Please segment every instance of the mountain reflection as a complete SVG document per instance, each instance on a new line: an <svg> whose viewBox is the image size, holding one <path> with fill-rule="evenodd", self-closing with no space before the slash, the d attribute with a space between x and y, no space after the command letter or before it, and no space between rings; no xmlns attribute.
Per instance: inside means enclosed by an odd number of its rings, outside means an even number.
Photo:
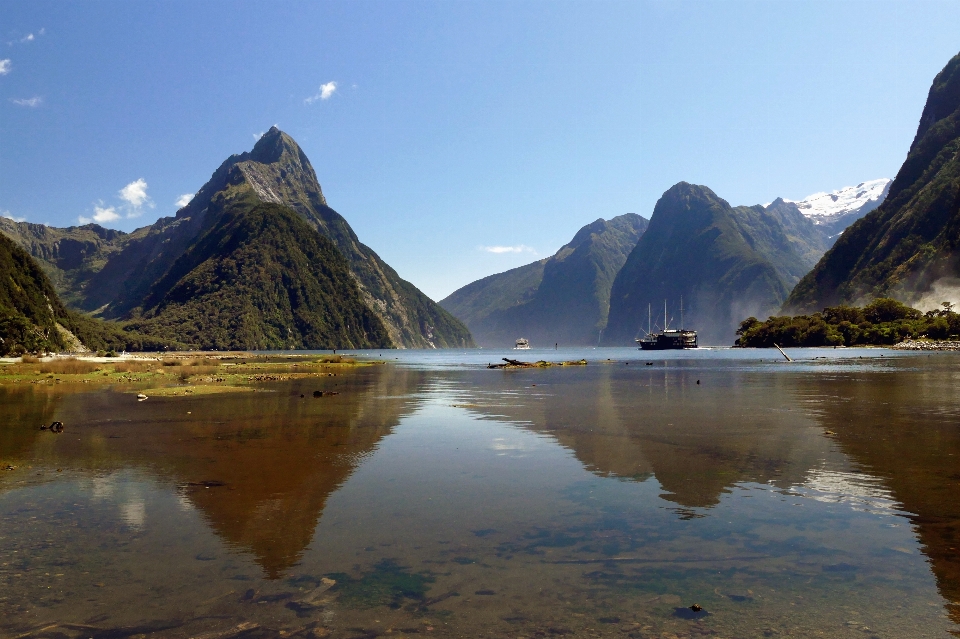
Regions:
<svg viewBox="0 0 960 639"><path fill-rule="evenodd" d="M717 505L722 495L739 482L769 483L783 488L802 483L811 469L821 466L826 458L841 459L816 427L816 421L789 407L792 397L773 375L714 366L709 371L681 365L639 369L613 363L587 367L571 375L569 370L503 371L472 372L473 386L487 391L473 400L471 410L493 417L514 421L535 432L551 435L595 474L641 481L653 475L666 492L661 497L684 508L708 508Z"/></svg>
<svg viewBox="0 0 960 639"><path fill-rule="evenodd" d="M916 530L924 553L928 558L942 596L949 602L949 613L954 623L960 623L960 493L957 489L960 482L960 430L956 427L960 416L960 399L955 392L960 379L952 359L939 363L936 356L925 360L923 369L867 373L837 377L826 384L812 376L796 386L797 400L810 406L824 430L829 431L841 449L867 473L882 480L893 500L899 503Z"/></svg>
<svg viewBox="0 0 960 639"><path fill-rule="evenodd" d="M154 475L196 506L214 531L230 545L250 552L269 578L276 578L296 562L312 538L327 499L413 406L424 374L389 366L377 366L345 373L331 380L303 380L269 387L273 392L239 393L192 398L152 399L137 403L131 394L83 392L68 395L61 389L18 389L2 399L4 406L20 406L18 415L3 421L0 457L5 463L49 466L99 475L128 468ZM37 430L37 424L63 420L67 432L60 436ZM313 390L335 388L341 393L332 397L312 398Z"/></svg>

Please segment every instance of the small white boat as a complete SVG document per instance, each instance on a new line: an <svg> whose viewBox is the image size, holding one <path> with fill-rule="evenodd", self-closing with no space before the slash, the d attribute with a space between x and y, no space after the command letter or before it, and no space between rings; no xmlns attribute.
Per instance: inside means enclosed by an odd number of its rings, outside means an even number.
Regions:
<svg viewBox="0 0 960 639"><path fill-rule="evenodd" d="M525 338L518 338L516 342L514 350L529 350L530 348L528 340Z"/></svg>

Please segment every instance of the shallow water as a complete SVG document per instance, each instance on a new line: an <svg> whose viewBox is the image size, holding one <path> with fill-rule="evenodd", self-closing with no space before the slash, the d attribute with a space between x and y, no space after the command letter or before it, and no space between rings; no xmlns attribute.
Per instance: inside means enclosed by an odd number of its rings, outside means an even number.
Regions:
<svg viewBox="0 0 960 639"><path fill-rule="evenodd" d="M0 635L15 637L439 636L820 637L942 637L958 631L960 594L960 460L960 355L900 353L875 349L794 349L794 364L769 351L723 350L651 355L628 348L520 352L523 359L588 360L588 367L488 371L484 365L518 352L366 352L371 359L400 358L326 379L265 383L259 393L135 400L135 384L110 388L28 385L0 387L0 469L0 510ZM36 428L55 419L67 425L60 436ZM313 399L312 390L335 390L341 394Z"/></svg>

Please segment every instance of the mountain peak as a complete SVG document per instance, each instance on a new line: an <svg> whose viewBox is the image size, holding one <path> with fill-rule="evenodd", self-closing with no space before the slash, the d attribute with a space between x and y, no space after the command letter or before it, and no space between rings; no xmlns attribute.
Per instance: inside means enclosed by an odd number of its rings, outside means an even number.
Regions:
<svg viewBox="0 0 960 639"><path fill-rule="evenodd" d="M285 155L296 159L302 164L309 165L309 162L297 143L288 135L273 125L269 130L260 137L250 154L250 159L264 164L272 164L280 161Z"/></svg>

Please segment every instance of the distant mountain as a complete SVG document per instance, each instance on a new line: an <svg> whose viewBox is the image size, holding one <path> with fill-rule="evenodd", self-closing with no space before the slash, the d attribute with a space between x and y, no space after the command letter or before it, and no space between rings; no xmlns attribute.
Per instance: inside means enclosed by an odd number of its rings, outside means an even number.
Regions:
<svg viewBox="0 0 960 639"><path fill-rule="evenodd" d="M920 309L950 299L957 302L957 278L960 274L960 115L960 58L960 54L953 58L933 81L914 141L883 203L875 210L849 227L813 269L794 289L784 307L784 311L794 313L815 311L827 306L843 303L859 305L876 297L893 297ZM936 299L924 300L925 293Z"/></svg>
<svg viewBox="0 0 960 639"><path fill-rule="evenodd" d="M346 260L364 305L378 317L389 338L383 343L372 326L368 336L372 343L402 347L433 347L472 346L472 339L466 327L394 271L359 240L344 218L328 206L308 157L290 137L274 127L262 136L251 152L231 156L214 173L193 199L173 217L167 217L129 234L106 230L94 225L57 229L3 220L0 228L36 256L72 305L114 319L154 319L143 327L157 327L158 288L171 284L168 272L203 236L222 223L221 215L243 209L251 211L263 203L281 205L294 211L305 223L329 239ZM305 334L291 324L284 327L292 335L321 335L327 328L317 327L319 334L306 329ZM291 255L315 250L311 247L290 248ZM202 343L222 343L208 334ZM296 243L300 236L288 234L287 239ZM349 343L366 343L355 341L356 334L348 339Z"/></svg>
<svg viewBox="0 0 960 639"><path fill-rule="evenodd" d="M600 331L606 326L611 288L614 278L649 223L639 215L630 213L607 220L600 219L580 229L572 240L551 257L476 281L456 291L439 303L466 323L478 344L485 346L511 347L518 337L527 337L533 346L597 344Z"/></svg>
<svg viewBox="0 0 960 639"><path fill-rule="evenodd" d="M854 222L879 207L887 195L892 181L886 177L861 183L855 186L847 187L829 193L823 192L813 194L800 201L794 202L802 214L820 227L823 232L833 239ZM784 202L791 203L790 199Z"/></svg>
<svg viewBox="0 0 960 639"><path fill-rule="evenodd" d="M739 321L751 315L763 317L779 308L793 285L809 270L826 248L825 238L812 222L801 214L795 204L779 200L767 206L732 207L707 187L681 182L666 191L656 205L648 227L618 273L612 287L609 320L603 341L607 345L627 345L647 328L648 306L652 308L653 319L662 318L664 299L669 303L668 321L671 327L678 327L681 296L684 304L686 327L698 330L702 344L732 344Z"/></svg>

